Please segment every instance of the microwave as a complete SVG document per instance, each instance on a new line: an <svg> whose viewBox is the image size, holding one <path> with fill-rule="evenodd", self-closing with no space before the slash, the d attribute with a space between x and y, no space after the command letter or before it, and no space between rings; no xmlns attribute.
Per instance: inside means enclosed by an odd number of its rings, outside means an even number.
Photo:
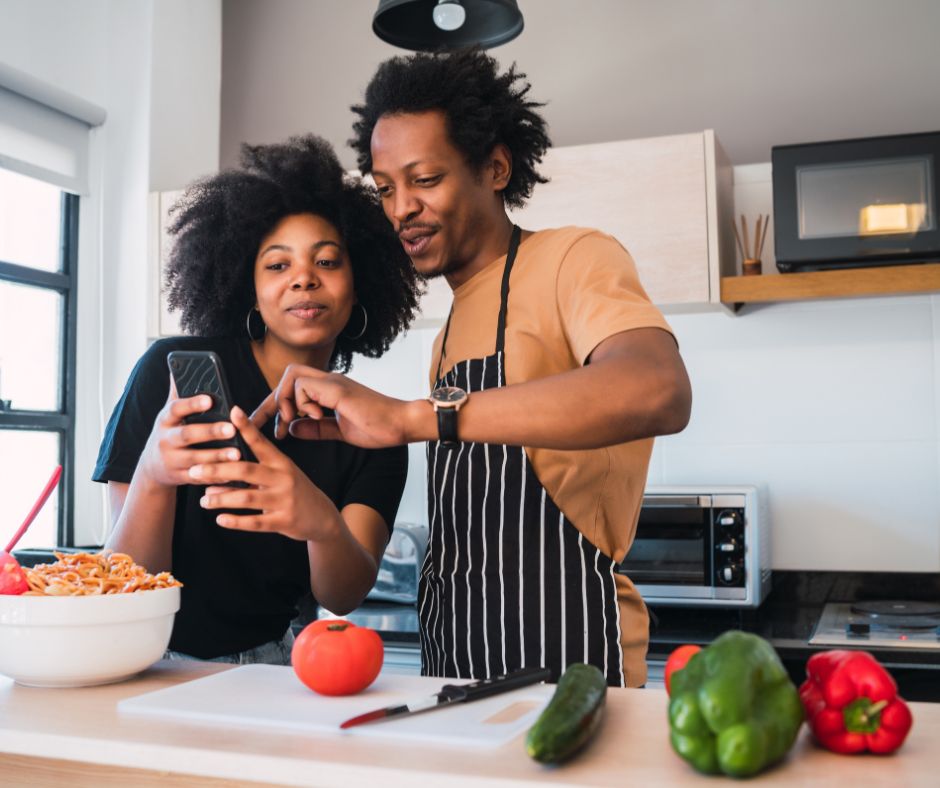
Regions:
<svg viewBox="0 0 940 788"><path fill-rule="evenodd" d="M759 606L771 589L770 539L766 497L757 486L707 486L650 487L645 490L634 541L617 570L629 577L649 605L676 606L754 608Z"/></svg>
<svg viewBox="0 0 940 788"><path fill-rule="evenodd" d="M936 261L940 260L940 224L937 188L940 181L940 132L934 132L772 147L772 174L775 253L778 269L783 272Z"/></svg>

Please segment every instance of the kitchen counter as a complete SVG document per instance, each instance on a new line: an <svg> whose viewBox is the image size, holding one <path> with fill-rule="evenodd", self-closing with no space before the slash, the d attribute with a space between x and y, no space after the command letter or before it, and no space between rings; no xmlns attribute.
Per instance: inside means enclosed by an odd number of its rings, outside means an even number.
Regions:
<svg viewBox="0 0 940 788"><path fill-rule="evenodd" d="M40 689L21 687L0 676L0 780L5 784L40 786L160 785L215 786L238 784L375 786L507 786L563 785L567 786L656 785L742 785L737 781L699 776L671 751L668 740L665 693L660 690L611 689L608 696L607 718L596 740L578 758L563 766L548 769L527 758L520 738L483 756L477 751L386 742L345 735L314 735L190 724L174 724L154 719L121 717L115 707L120 700L232 668L217 664L193 662L160 662L136 679L109 686L73 689ZM940 739L940 705L913 703L914 727L902 750L893 757L839 756L815 747L804 727L792 753L779 765L750 783L758 785L869 786L934 784L940 761L935 743Z"/></svg>

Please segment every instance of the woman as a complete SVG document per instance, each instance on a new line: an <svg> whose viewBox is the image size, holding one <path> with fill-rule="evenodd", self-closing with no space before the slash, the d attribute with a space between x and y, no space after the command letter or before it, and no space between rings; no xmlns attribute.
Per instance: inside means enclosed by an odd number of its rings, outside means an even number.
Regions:
<svg viewBox="0 0 940 788"><path fill-rule="evenodd" d="M312 442L287 438L274 446L245 417L269 394L290 364L347 371L353 352L377 358L409 323L417 306L418 290L413 269L370 189L346 179L336 156L324 141L308 135L277 145L244 147L241 170L224 172L192 185L176 207L171 230L176 239L167 274L170 307L181 311L183 328L193 336L158 340L138 362L108 424L93 479L108 483L114 526L106 547L129 554L151 571L170 570L185 584L170 644L171 651L198 658L288 663L292 639L289 628L300 598L310 590L320 604L339 614L355 608L373 585L403 489L407 468L406 447L366 451L341 442ZM177 398L165 359L171 350L212 350L220 357L234 403L231 423L184 424L187 416L209 409L209 397ZM243 461L236 449L196 447L204 442L233 436L237 428L258 462ZM223 485L232 480L246 483L242 489Z"/></svg>

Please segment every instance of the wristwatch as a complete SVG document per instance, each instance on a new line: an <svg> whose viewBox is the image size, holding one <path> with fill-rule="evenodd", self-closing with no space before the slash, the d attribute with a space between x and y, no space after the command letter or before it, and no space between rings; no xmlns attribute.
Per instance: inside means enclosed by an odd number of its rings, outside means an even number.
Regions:
<svg viewBox="0 0 940 788"><path fill-rule="evenodd" d="M469 396L467 392L461 388L450 386L444 386L433 390L427 399L432 405L437 415L439 435L441 445L450 449L458 444L457 428L457 412L468 400Z"/></svg>

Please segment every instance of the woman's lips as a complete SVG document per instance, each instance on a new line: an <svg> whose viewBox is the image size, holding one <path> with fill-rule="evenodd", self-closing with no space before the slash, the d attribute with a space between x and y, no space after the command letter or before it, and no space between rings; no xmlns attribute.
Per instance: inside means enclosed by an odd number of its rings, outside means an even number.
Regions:
<svg viewBox="0 0 940 788"><path fill-rule="evenodd" d="M322 305L312 305L308 306L300 306L289 308L288 313L301 320L307 321L315 319L325 311L326 307Z"/></svg>

